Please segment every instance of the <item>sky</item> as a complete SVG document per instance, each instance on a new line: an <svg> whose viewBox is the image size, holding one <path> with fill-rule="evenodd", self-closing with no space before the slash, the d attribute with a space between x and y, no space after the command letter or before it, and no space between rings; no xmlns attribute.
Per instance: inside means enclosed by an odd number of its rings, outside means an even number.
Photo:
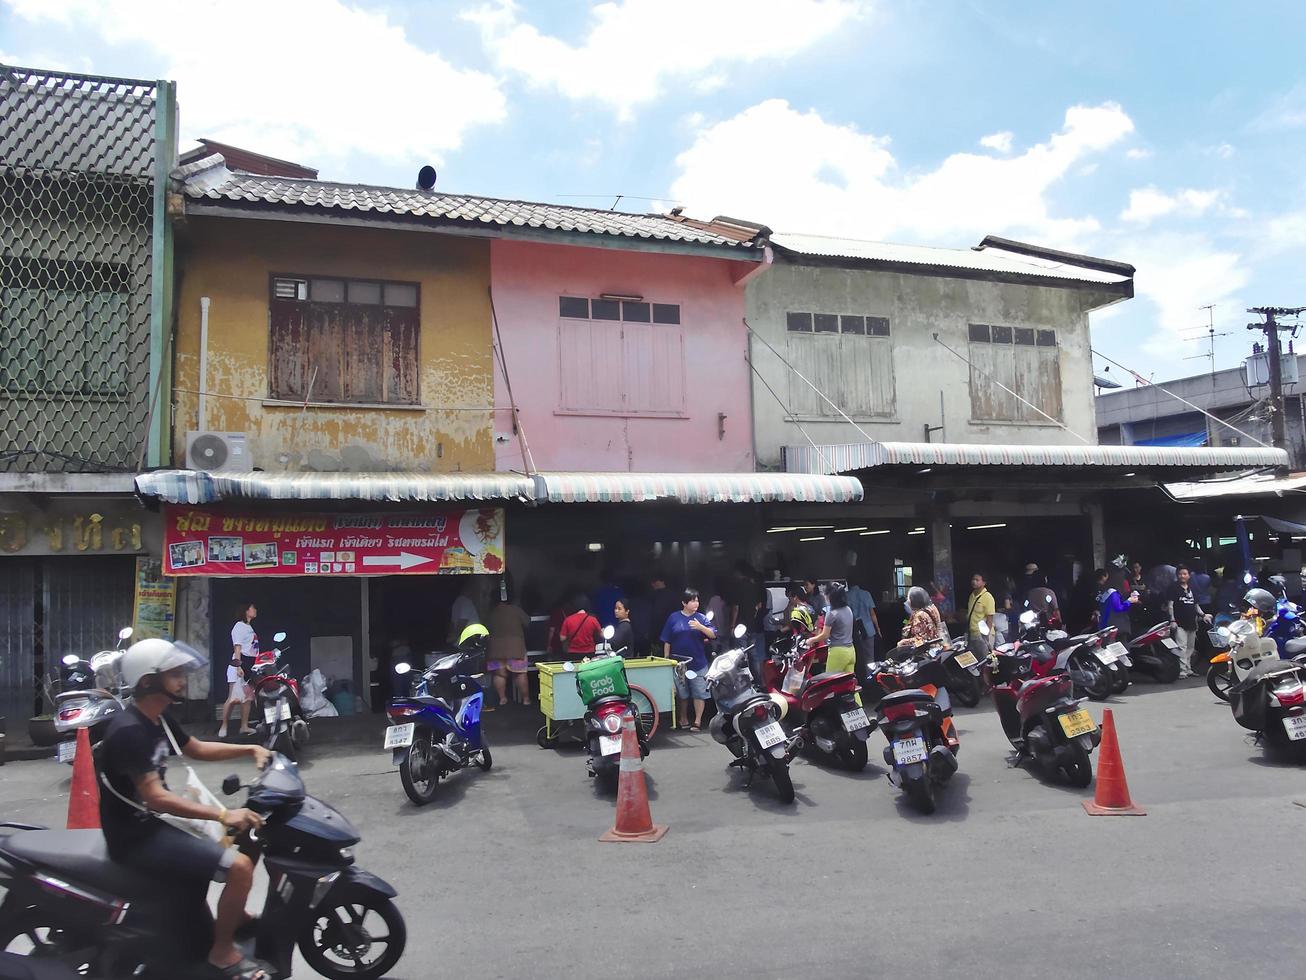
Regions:
<svg viewBox="0 0 1306 980"><path fill-rule="evenodd" d="M313 166L327 179L409 187L425 162L439 169L438 190L609 208L642 212L679 205L695 216L732 215L784 231L965 248L990 233L1130 262L1137 267L1136 298L1092 315L1094 347L1154 381L1206 372L1208 315L1215 326L1216 367L1234 367L1250 349L1247 306L1306 306L1306 166L1305 4L1265 0L1258 4L1101 1L1091 5L963 0L615 0L603 3L466 0L384 3L349 0L0 0L0 62L121 76L176 80L184 151L201 135Z"/></svg>

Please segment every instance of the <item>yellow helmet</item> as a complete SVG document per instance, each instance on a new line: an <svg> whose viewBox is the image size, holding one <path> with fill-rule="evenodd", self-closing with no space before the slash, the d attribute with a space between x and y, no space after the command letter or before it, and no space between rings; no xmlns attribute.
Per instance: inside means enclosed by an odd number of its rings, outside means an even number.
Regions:
<svg viewBox="0 0 1306 980"><path fill-rule="evenodd" d="M484 646L489 636L488 629L483 625L476 622L467 626L463 631L458 642L458 647L463 648L477 645Z"/></svg>
<svg viewBox="0 0 1306 980"><path fill-rule="evenodd" d="M811 611L806 605L801 603L793 609L790 615L791 625L796 626L804 632L813 632L815 626Z"/></svg>

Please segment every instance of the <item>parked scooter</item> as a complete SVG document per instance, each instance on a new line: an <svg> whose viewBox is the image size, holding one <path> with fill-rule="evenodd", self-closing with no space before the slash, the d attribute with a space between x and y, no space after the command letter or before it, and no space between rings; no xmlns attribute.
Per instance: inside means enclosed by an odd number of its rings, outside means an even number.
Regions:
<svg viewBox="0 0 1306 980"><path fill-rule="evenodd" d="M654 726L646 729L647 714L636 706L624 667L623 649L597 654L576 665L569 661L563 665L565 672L574 673L578 695L586 708L582 723L587 755L587 774L610 789L615 787L619 779L623 720L628 711L633 717L642 759L649 754L649 741L656 724L656 712L652 712ZM605 645L615 634L614 628L608 625L603 631ZM688 671L686 676L693 677L693 671Z"/></svg>
<svg viewBox="0 0 1306 980"><path fill-rule="evenodd" d="M1228 651L1212 656L1207 674L1208 689L1220 700L1228 703L1230 689L1248 675L1252 668L1264 660L1279 660L1279 651L1273 639L1258 636L1255 625L1248 619L1240 619L1214 631L1227 641Z"/></svg>
<svg viewBox="0 0 1306 980"><path fill-rule="evenodd" d="M464 630L455 653L440 658L418 676L409 696L392 698L386 709L392 724L385 734L384 748L392 753L392 763L398 767L404 791L418 807L434 800L440 780L475 763L483 772L492 768L492 754L480 727L484 693L475 678L483 674L488 629L475 623ZM402 662L395 665L395 673L402 677L412 672L412 665Z"/></svg>
<svg viewBox="0 0 1306 980"><path fill-rule="evenodd" d="M974 707L979 704L983 691L983 676L979 658L970 650L967 637L954 638L943 652L943 665L947 676L946 687L952 700L964 707Z"/></svg>
<svg viewBox="0 0 1306 980"><path fill-rule="evenodd" d="M257 740L271 751L279 752L295 761L309 741L310 727L300 703L298 683L291 675L289 665L278 666L284 650L278 646L265 655L261 652L253 667L250 684L257 713L254 726ZM277 632L272 639L279 645L287 638L285 632Z"/></svg>
<svg viewBox="0 0 1306 980"><path fill-rule="evenodd" d="M196 888L127 869L109 859L101 830L52 830L6 822L0 827L12 832L0 838L0 882L6 893L0 912L0 950L24 935L35 944L31 956L58 960L84 976L107 978L138 976L173 978L191 974L177 967L192 962L195 975L204 974L205 957L212 942L213 921L207 902L207 885ZM278 977L290 977L296 944L310 969L329 978L374 980L390 972L402 955L407 940L404 919L394 903L395 889L377 876L356 866L353 850L361 835L341 813L307 794L297 767L283 756L278 756L248 784L247 807L266 818L263 829L237 837L239 849L256 861L261 854L271 881L261 917L253 921L253 955L271 966ZM223 781L223 792L231 796L242 787L234 774Z"/></svg>
<svg viewBox="0 0 1306 980"><path fill-rule="evenodd" d="M1297 764L1306 764L1306 662L1306 653L1294 660L1264 659L1253 666L1246 676L1229 688L1229 699L1235 721L1243 727L1255 733L1257 741L1269 752L1278 752Z"/></svg>
<svg viewBox="0 0 1306 980"><path fill-rule="evenodd" d="M829 760L850 771L861 772L868 762L867 738L875 727L862 706L858 697L859 685L856 675L849 672L810 674L817 651L805 645L801 636L796 633L775 643L769 659L762 666L768 689L787 703L786 717L794 722L805 746L811 748L818 758Z"/></svg>
<svg viewBox="0 0 1306 980"><path fill-rule="evenodd" d="M747 630L741 623L736 627L734 635L737 647L716 656L704 675L718 711L709 722L709 732L714 740L726 746L734 757L729 767L737 767L748 773L748 784L758 774L773 780L781 803L792 803L795 797L788 764L802 746L802 735L787 737L780 723L787 711L788 701L783 697L765 692L752 676L747 647L743 642Z"/></svg>
<svg viewBox="0 0 1306 980"><path fill-rule="evenodd" d="M1072 786L1087 787L1093 779L1091 752L1100 742L1100 732L1088 711L1081 707L1084 700L1073 697L1073 678L1061 663L1063 658L1048 644L1034 642L1000 647L995 656L993 699L1005 734L1016 751L1011 765L1020 765L1026 758L1034 758L1046 774L1058 774Z"/></svg>
<svg viewBox="0 0 1306 980"><path fill-rule="evenodd" d="M884 762L890 766L889 781L905 792L913 806L923 814L935 812L937 788L947 782L957 770L960 745L952 715L951 704L946 687L947 673L942 662L951 649L938 642L920 647L900 646L889 652L888 659L870 666L869 671L878 689L885 692L876 707L878 725L889 743L884 751Z"/></svg>
<svg viewBox="0 0 1306 980"><path fill-rule="evenodd" d="M60 692L55 697L54 729L61 739L56 746L56 760L71 764L76 754L76 731L83 728L90 729L90 741L93 747L102 738L107 722L123 708L117 666L122 654L122 645L134 633L131 626L119 630L117 643L113 649L101 651L86 659L70 653L61 662Z"/></svg>
<svg viewBox="0 0 1306 980"><path fill-rule="evenodd" d="M1180 659L1181 653L1179 645L1173 638L1175 624L1168 620L1156 624L1145 632L1131 640L1127 647L1134 669L1147 674L1159 683L1168 684L1173 683L1178 679L1181 669Z"/></svg>
<svg viewBox="0 0 1306 980"><path fill-rule="evenodd" d="M1057 654L1057 666L1070 675L1076 693L1092 700L1105 700L1112 693L1128 687L1128 678L1123 667L1116 667L1118 656L1116 649L1107 650L1108 636L1114 637L1116 631L1110 628L1097 632L1070 636L1063 630L1047 628L1043 613L1029 608L1019 618L1019 639L1022 644L1038 643L1050 646Z"/></svg>

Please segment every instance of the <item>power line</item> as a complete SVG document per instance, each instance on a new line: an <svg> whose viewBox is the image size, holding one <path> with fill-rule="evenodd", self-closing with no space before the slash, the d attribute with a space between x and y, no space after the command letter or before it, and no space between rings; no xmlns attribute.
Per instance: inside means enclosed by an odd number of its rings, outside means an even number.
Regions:
<svg viewBox="0 0 1306 980"><path fill-rule="evenodd" d="M1248 308L1247 312L1265 316L1265 323L1249 323L1246 329L1263 331L1267 338L1269 366L1271 428L1275 448L1286 449L1286 441L1282 387L1282 374L1280 332L1286 330L1295 335L1299 325L1281 325L1276 320L1277 316L1295 317L1306 311L1306 307L1287 308L1277 307Z"/></svg>

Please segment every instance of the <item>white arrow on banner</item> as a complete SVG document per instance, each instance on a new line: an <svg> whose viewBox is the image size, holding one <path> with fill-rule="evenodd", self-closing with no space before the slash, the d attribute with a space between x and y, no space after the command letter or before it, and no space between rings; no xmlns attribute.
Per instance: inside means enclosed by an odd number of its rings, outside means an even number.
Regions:
<svg viewBox="0 0 1306 980"><path fill-rule="evenodd" d="M431 557L416 555L405 551L397 555L366 555L362 557L362 565L367 566L397 566L404 570L433 561Z"/></svg>

